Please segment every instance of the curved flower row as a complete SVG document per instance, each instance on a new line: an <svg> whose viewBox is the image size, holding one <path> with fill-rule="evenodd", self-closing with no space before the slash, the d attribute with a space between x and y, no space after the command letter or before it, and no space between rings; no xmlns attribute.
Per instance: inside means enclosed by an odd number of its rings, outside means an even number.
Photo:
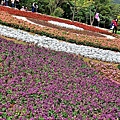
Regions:
<svg viewBox="0 0 120 120"><path fill-rule="evenodd" d="M101 120L106 119L106 120L110 119L115 120L119 119L120 115L120 85L113 82L106 78L99 78L102 76L98 74L98 72L91 68L89 68L87 64L80 58L71 54L61 52L57 52L43 48L39 48L34 46L27 46L13 43L4 39L0 39L0 43L1 47L0 52L0 103L0 110L1 108L0 117L3 120L9 119L26 120L30 119L31 120L40 120L38 119L47 120L53 119L68 120L93 120L97 119Z"/></svg>
<svg viewBox="0 0 120 120"><path fill-rule="evenodd" d="M1 6L0 7L0 11L5 11L11 14L16 15L22 16L26 17L33 18L41 20L50 21L50 20L59 22L68 24L78 26L76 27L80 27L86 30L88 30L101 33L110 35L113 34L107 31L108 30L103 30L92 26L88 25L78 22L74 21L74 22L70 20L59 18L54 17L43 14L38 13L34 13L30 12L22 11L15 9L7 7Z"/></svg>
<svg viewBox="0 0 120 120"><path fill-rule="evenodd" d="M38 33L40 32L44 32L51 35L51 36L56 37L64 38L69 41L71 40L75 40L77 44L78 43L83 44L93 45L97 47L99 46L100 47L112 49L112 48L115 49L120 50L120 42L119 42L120 40L118 39L116 39L112 40L101 37L90 36L88 37L87 35L77 34L67 31L69 32L67 32L63 30L59 30L55 28L46 27L42 27L34 24L29 23L29 22L18 19L9 14L5 12L1 12L0 15L0 20L2 20L4 22L16 25L21 29L23 27L28 29L29 27L30 31L37 31Z"/></svg>

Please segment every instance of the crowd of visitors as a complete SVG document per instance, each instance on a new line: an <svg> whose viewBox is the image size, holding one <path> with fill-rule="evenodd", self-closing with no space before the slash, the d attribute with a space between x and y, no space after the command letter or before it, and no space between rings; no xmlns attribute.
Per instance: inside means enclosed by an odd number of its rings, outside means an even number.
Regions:
<svg viewBox="0 0 120 120"><path fill-rule="evenodd" d="M14 7L18 9L20 9L20 1L18 0L0 0L1 5L6 6Z"/></svg>
<svg viewBox="0 0 120 120"><path fill-rule="evenodd" d="M24 11L28 11L28 8L24 6L21 7L20 4L20 0L0 0L0 4L4 6L8 6L19 9L19 10ZM38 7L37 2L33 2L31 8L32 12L37 12Z"/></svg>
<svg viewBox="0 0 120 120"><path fill-rule="evenodd" d="M118 25L118 19L114 18L116 19L112 20L110 27L110 28L112 31L112 33L117 34L118 27L117 29ZM96 13L94 19L94 24L95 26L99 26L100 20L99 13Z"/></svg>

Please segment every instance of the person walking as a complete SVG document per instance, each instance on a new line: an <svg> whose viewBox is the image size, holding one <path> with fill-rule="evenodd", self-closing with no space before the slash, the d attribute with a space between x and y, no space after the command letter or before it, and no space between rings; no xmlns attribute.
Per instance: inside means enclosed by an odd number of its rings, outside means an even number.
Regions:
<svg viewBox="0 0 120 120"><path fill-rule="evenodd" d="M32 7L32 12L35 12L35 2L33 2Z"/></svg>
<svg viewBox="0 0 120 120"><path fill-rule="evenodd" d="M114 27L113 29L113 33L117 34L115 33L117 33L117 29L118 23L117 25L118 19L114 19L113 21L112 19L112 24Z"/></svg>

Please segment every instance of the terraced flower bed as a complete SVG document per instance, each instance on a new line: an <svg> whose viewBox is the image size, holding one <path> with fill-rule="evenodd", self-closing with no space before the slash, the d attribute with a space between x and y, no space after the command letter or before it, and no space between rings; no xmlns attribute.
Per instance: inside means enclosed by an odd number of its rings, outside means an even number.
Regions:
<svg viewBox="0 0 120 120"><path fill-rule="evenodd" d="M76 120L93 120L98 119L107 120L111 119L119 120L120 116L120 85L113 82L108 79L101 76L94 68L90 68L82 59L72 54L67 54L67 53L51 51L50 49L40 48L33 46L19 44L15 44L14 42L6 40L1 38L0 43L2 49L0 49L0 110L1 108L0 117L3 119L15 119L19 120L22 119L26 120L29 119L46 120L55 119L62 120L60 119L67 120Z"/></svg>
<svg viewBox="0 0 120 120"><path fill-rule="evenodd" d="M107 39L102 37L90 36L89 37L86 35L82 34L82 32L79 33L81 34L77 34L69 31L64 30L60 30L56 28L46 27L41 27L37 25L34 25L26 21L20 20L19 20L16 18L15 18L11 15L5 12L1 12L0 15L0 19L2 24L11 26L19 29L23 29L27 31L33 32L38 34L43 35L50 37L55 38L69 42L75 43L77 44L81 44L89 46L97 47L105 49L108 49L116 51L120 51L120 47L119 43L120 39L118 38L111 40L112 39Z"/></svg>
<svg viewBox="0 0 120 120"><path fill-rule="evenodd" d="M68 24L77 26L78 27L84 28L86 30L97 32L110 35L113 33L111 33L106 30L104 30L91 26L81 23L74 21L74 22L70 20L58 18L46 15L45 14L35 13L22 11L15 9L7 7L1 6L0 7L0 11L5 11L13 15L17 15L26 17L33 18L39 20L49 21L50 20L56 21Z"/></svg>

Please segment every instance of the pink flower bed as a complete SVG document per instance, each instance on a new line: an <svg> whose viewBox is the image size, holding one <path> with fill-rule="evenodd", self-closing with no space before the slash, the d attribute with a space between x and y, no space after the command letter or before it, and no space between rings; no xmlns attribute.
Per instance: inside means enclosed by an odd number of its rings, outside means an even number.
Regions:
<svg viewBox="0 0 120 120"><path fill-rule="evenodd" d="M70 20L59 18L57 18L52 16L44 15L46 14L34 13L30 12L22 11L15 9L7 7L1 6L0 7L0 11L7 11L8 13L21 16L33 18L41 20L49 21L52 20L52 21L56 21L68 24L77 26L78 27L85 28L83 29L88 30L101 33L110 35L113 34L107 31L108 30L103 30L92 26L88 25L78 22L74 21L74 22Z"/></svg>
<svg viewBox="0 0 120 120"><path fill-rule="evenodd" d="M0 64L1 62L0 71L0 116L0 120L119 120L120 116L120 85L113 82L108 78L106 78L99 74L97 70L88 66L87 63L77 56L70 54L62 52L58 52L51 50L34 46L30 46L26 45L16 44L13 42L0 38L0 44L2 49L0 49Z"/></svg>

